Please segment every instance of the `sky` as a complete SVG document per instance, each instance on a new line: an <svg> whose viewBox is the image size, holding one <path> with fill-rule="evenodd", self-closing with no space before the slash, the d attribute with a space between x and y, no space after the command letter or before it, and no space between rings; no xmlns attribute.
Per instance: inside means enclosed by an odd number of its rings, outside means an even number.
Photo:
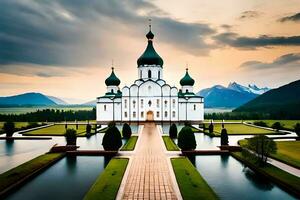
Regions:
<svg viewBox="0 0 300 200"><path fill-rule="evenodd" d="M180 87L179 82L188 66L190 75L195 79L195 91L215 85L227 85L234 81L244 85L255 84L261 87L268 87L275 88L293 81L300 79L300 0L228 0L224 1L214 0L188 0L184 1L164 0L88 0L0 0L0 96L8 96L28 92L40 92L44 94L62 98L72 103L79 103L92 100L106 92L105 80L111 72L112 60L116 75L121 79L121 88L126 85L131 85L138 76L136 61L146 48L147 41L145 35L148 31L148 19L151 18L152 31L155 35L154 42L154 47L164 61L164 78L170 85Z"/></svg>

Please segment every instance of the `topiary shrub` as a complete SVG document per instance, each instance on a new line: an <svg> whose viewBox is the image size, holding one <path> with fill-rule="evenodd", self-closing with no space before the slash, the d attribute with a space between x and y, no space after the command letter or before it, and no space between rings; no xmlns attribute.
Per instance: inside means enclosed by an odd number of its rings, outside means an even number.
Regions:
<svg viewBox="0 0 300 200"><path fill-rule="evenodd" d="M88 138L91 134L92 126L89 124L87 124L86 127L86 134Z"/></svg>
<svg viewBox="0 0 300 200"><path fill-rule="evenodd" d="M298 123L295 125L295 129L294 130L298 137L300 137L300 123Z"/></svg>
<svg viewBox="0 0 300 200"><path fill-rule="evenodd" d="M214 126L212 122L211 122L208 128L209 129L209 133L212 134L214 131Z"/></svg>
<svg viewBox="0 0 300 200"><path fill-rule="evenodd" d="M259 126L266 127L268 127L266 123L263 121L256 121L252 124Z"/></svg>
<svg viewBox="0 0 300 200"><path fill-rule="evenodd" d="M275 122L272 126L272 128L278 131L278 130L283 129L283 127L280 122Z"/></svg>
<svg viewBox="0 0 300 200"><path fill-rule="evenodd" d="M129 139L131 137L132 133L131 127L126 123L125 123L122 128L123 139L124 138Z"/></svg>
<svg viewBox="0 0 300 200"><path fill-rule="evenodd" d="M77 130L71 129L67 129L65 133L65 137L66 139L67 145L76 145L77 138L76 131Z"/></svg>
<svg viewBox="0 0 300 200"><path fill-rule="evenodd" d="M3 126L3 131L5 132L7 137L12 137L13 134L15 130L15 126L14 122L12 122L8 121L10 122L5 122Z"/></svg>
<svg viewBox="0 0 300 200"><path fill-rule="evenodd" d="M177 138L177 134L178 132L176 124L173 123L170 127L169 130L169 137L172 138Z"/></svg>
<svg viewBox="0 0 300 200"><path fill-rule="evenodd" d="M107 130L106 129L105 134L103 138L102 143L104 150L109 151L117 151L122 145L122 141L120 132L117 128L116 126L109 126Z"/></svg>
<svg viewBox="0 0 300 200"><path fill-rule="evenodd" d="M228 145L229 141L228 142L228 137L227 130L224 128L222 128L221 133L221 145Z"/></svg>
<svg viewBox="0 0 300 200"><path fill-rule="evenodd" d="M196 142L194 133L190 127L188 126L186 126L182 128L178 135L178 145L183 151L190 150L194 150L196 147Z"/></svg>

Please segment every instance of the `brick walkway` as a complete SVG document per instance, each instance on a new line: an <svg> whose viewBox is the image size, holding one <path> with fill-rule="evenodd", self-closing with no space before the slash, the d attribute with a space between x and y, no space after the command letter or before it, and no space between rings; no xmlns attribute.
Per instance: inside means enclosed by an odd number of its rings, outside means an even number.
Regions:
<svg viewBox="0 0 300 200"><path fill-rule="evenodd" d="M157 128L154 123L146 123L142 132L139 137L139 141L136 148L136 153L132 158L132 162L130 170L127 178L123 196L122 199L126 200L145 199L177 199L172 183L170 172L168 167L167 158L164 152L160 135L157 130Z"/></svg>

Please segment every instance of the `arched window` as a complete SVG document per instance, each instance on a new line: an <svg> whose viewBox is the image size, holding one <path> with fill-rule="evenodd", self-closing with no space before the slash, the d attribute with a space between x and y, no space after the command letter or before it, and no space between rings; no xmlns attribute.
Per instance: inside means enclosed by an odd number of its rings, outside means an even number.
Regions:
<svg viewBox="0 0 300 200"><path fill-rule="evenodd" d="M124 117L127 118L127 112L124 112Z"/></svg>
<svg viewBox="0 0 300 200"><path fill-rule="evenodd" d="M140 78L142 78L142 70L140 70Z"/></svg>
<svg viewBox="0 0 300 200"><path fill-rule="evenodd" d="M159 118L159 112L157 112L156 115L157 118Z"/></svg>
<svg viewBox="0 0 300 200"><path fill-rule="evenodd" d="M168 112L166 110L164 113L164 117L168 117Z"/></svg>
<svg viewBox="0 0 300 200"><path fill-rule="evenodd" d="M156 104L157 104L157 108L159 108L160 101L158 100L160 99L157 99Z"/></svg>
<svg viewBox="0 0 300 200"><path fill-rule="evenodd" d="M104 111L106 111L106 105L104 105Z"/></svg>
<svg viewBox="0 0 300 200"><path fill-rule="evenodd" d="M144 112L142 110L141 114L141 118L144 118Z"/></svg>
<svg viewBox="0 0 300 200"><path fill-rule="evenodd" d="M112 94L114 92L112 88L111 91Z"/></svg>
<svg viewBox="0 0 300 200"><path fill-rule="evenodd" d="M136 112L134 110L133 114L133 118L136 118Z"/></svg>
<svg viewBox="0 0 300 200"><path fill-rule="evenodd" d="M173 108L175 108L175 99L173 99L172 102Z"/></svg>
<svg viewBox="0 0 300 200"><path fill-rule="evenodd" d="M125 99L124 102L124 107L127 108L127 99Z"/></svg>
<svg viewBox="0 0 300 200"><path fill-rule="evenodd" d="M145 107L144 106L144 102L142 98L141 100L141 108Z"/></svg>
<svg viewBox="0 0 300 200"><path fill-rule="evenodd" d="M151 70L148 70L148 78L151 78Z"/></svg>
<svg viewBox="0 0 300 200"><path fill-rule="evenodd" d="M186 89L186 93L188 93L188 89Z"/></svg>
<svg viewBox="0 0 300 200"><path fill-rule="evenodd" d="M149 107L151 107L152 103L150 99L148 102Z"/></svg>
<svg viewBox="0 0 300 200"><path fill-rule="evenodd" d="M172 111L172 116L174 119L176 115L175 111Z"/></svg>
<svg viewBox="0 0 300 200"><path fill-rule="evenodd" d="M133 108L137 107L136 106L136 102L137 101L133 100Z"/></svg>
<svg viewBox="0 0 300 200"><path fill-rule="evenodd" d="M165 107L166 109L167 107L167 100L164 101Z"/></svg>
<svg viewBox="0 0 300 200"><path fill-rule="evenodd" d="M196 104L194 104L194 110L196 110Z"/></svg>
<svg viewBox="0 0 300 200"><path fill-rule="evenodd" d="M160 79L160 71L158 71L158 79Z"/></svg>

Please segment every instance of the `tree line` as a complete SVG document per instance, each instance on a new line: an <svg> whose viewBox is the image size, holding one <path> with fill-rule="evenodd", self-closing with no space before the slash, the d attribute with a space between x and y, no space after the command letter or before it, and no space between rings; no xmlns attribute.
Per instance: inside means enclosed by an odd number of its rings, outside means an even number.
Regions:
<svg viewBox="0 0 300 200"><path fill-rule="evenodd" d="M96 109L95 107L91 110L76 110L78 111L70 110L50 109L36 110L38 111L21 114L0 114L0 121L4 121L23 122L23 121L30 122L57 122L61 121L90 120L95 120L96 118Z"/></svg>

